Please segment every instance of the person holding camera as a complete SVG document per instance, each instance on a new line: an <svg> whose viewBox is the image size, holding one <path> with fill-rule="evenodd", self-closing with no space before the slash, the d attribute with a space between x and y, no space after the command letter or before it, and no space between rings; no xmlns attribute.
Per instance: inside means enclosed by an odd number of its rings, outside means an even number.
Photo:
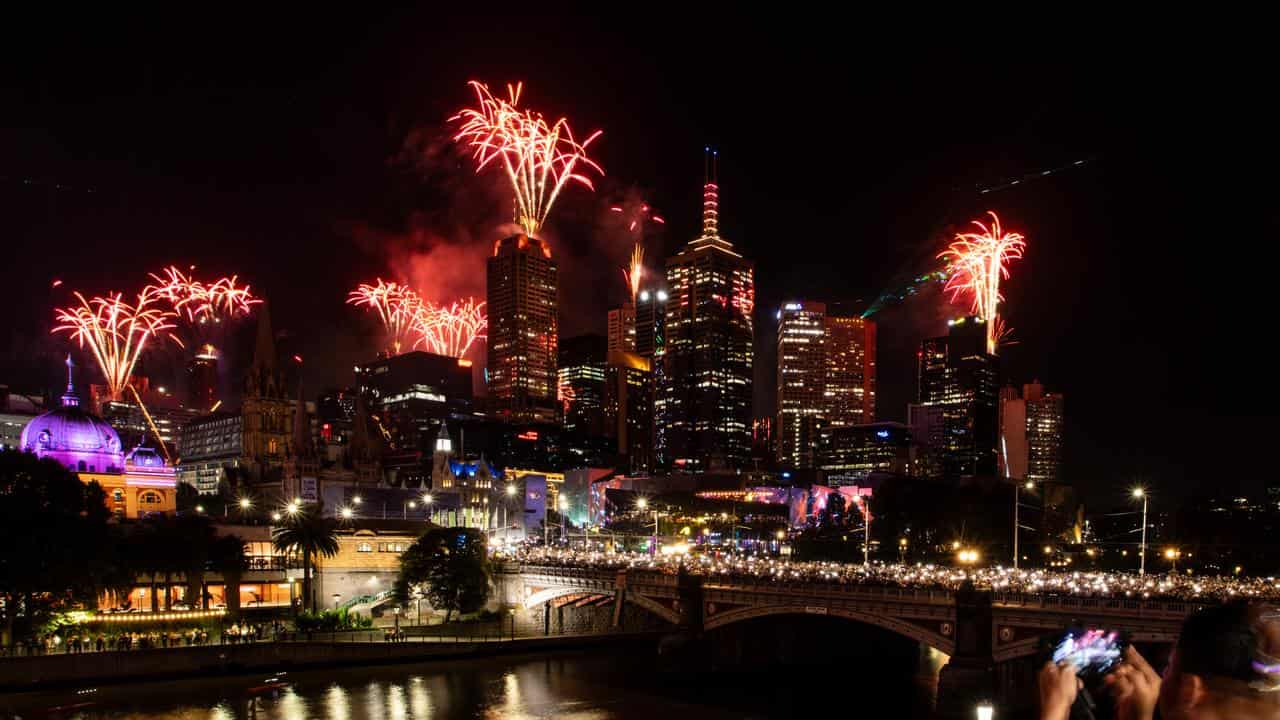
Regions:
<svg viewBox="0 0 1280 720"><path fill-rule="evenodd" d="M1134 647L1126 647L1122 659L1101 681L1114 702L1115 720L1150 720L1158 706L1162 720L1280 720L1280 607L1266 603L1236 602L1200 610L1187 618L1162 679ZM1042 720L1068 720L1072 715L1072 706L1081 701L1082 684L1074 665L1049 662L1041 669L1039 681Z"/></svg>

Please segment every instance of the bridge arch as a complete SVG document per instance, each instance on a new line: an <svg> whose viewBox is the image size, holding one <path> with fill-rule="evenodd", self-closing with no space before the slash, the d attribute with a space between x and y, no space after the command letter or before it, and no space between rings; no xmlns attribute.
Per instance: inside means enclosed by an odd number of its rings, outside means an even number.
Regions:
<svg viewBox="0 0 1280 720"><path fill-rule="evenodd" d="M528 596L523 603L524 609L531 609L565 596L587 594L603 596L612 599L616 598L616 592L572 587L553 587L540 590ZM624 602L631 603L647 611L673 625L678 625L680 621L679 613L651 599L636 593L627 593L624 597Z"/></svg>
<svg viewBox="0 0 1280 720"><path fill-rule="evenodd" d="M883 615L836 607L822 608L823 612L815 613L815 607L798 604L773 605L746 607L715 614L705 619L704 630L708 631L746 620L776 615L822 615L850 620L886 629L931 647L948 655L954 654L954 640L939 633L914 624Z"/></svg>

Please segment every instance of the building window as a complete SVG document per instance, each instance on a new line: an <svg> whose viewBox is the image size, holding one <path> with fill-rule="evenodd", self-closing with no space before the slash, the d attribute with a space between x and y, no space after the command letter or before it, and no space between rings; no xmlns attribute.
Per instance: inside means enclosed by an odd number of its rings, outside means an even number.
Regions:
<svg viewBox="0 0 1280 720"><path fill-rule="evenodd" d="M157 493L151 491L142 493L139 499L139 503L146 505L161 504L162 500L161 496Z"/></svg>
<svg viewBox="0 0 1280 720"><path fill-rule="evenodd" d="M372 544L365 542L360 542L357 547L357 552L365 553L372 552L373 550Z"/></svg>
<svg viewBox="0 0 1280 720"><path fill-rule="evenodd" d="M119 489L112 490L112 498L114 502L118 503L124 501L124 496L123 491Z"/></svg>

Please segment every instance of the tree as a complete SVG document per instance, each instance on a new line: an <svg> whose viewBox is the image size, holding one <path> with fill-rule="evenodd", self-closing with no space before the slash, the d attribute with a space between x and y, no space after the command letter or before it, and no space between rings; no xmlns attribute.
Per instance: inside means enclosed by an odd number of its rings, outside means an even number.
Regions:
<svg viewBox="0 0 1280 720"><path fill-rule="evenodd" d="M421 591L433 606L446 611L445 621L448 622L453 613L463 614L477 611L483 607L488 597L491 572L484 537L478 530L467 528L435 528L428 531L402 554L400 560L400 571L394 586L394 594L400 604L405 606L415 591Z"/></svg>
<svg viewBox="0 0 1280 720"><path fill-rule="evenodd" d="M312 557L333 557L338 553L337 521L332 518L323 517L320 505L309 511L301 510L287 519L285 525L273 529L272 537L275 548L284 552L298 552L302 554L304 575L303 582L303 606L309 605L314 614L316 610L315 598L312 589Z"/></svg>
<svg viewBox="0 0 1280 720"><path fill-rule="evenodd" d="M204 577L216 533L209 519L205 515L178 515L173 521L173 531L176 544L181 550L181 569L186 579L187 587L185 599L190 609L205 607L205 598Z"/></svg>
<svg viewBox="0 0 1280 720"><path fill-rule="evenodd" d="M233 618L238 615L240 608L240 580L248 569L248 559L246 555L246 542L238 535L219 535L212 543L209 554L209 565L212 570L221 574L224 580L224 596L228 614Z"/></svg>
<svg viewBox="0 0 1280 720"><path fill-rule="evenodd" d="M11 642L17 638L16 629L27 635L42 622L41 613L69 603L92 601L108 576L113 550L104 493L96 482L85 484L53 459L37 459L33 454L0 450L0 522L5 530L4 552L0 553L0 597L3 601L5 626Z"/></svg>

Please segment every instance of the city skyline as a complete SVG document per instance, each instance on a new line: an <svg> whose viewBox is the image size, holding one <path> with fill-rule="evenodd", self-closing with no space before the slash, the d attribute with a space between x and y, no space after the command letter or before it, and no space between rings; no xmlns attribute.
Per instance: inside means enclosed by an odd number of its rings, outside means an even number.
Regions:
<svg viewBox="0 0 1280 720"><path fill-rule="evenodd" d="M1169 309L1168 278L1191 275L1190 257L1154 253L1154 236L1185 240L1204 233L1210 221L1160 211L1171 206L1229 207L1206 182L1231 172L1209 172L1203 159L1166 151L1159 140L1177 132L1141 125L1158 114L1144 111L1119 130L1106 126L1092 107L1123 100L1118 82L1088 86L1101 70L1037 67L1023 71L964 68L988 90L1034 112L1017 121L949 117L945 125L916 121L870 149L854 171L819 168L836 162L793 156L791 173L776 159L757 166L761 120L739 121L727 110L746 82L730 78L696 103L695 79L656 59L620 63L601 52L604 78L573 73L556 52L530 66L500 54L482 62L465 53L444 69L424 74L414 62L393 73L408 44L384 15L372 37L391 48L368 59L333 58L336 88L306 75L296 86L269 71L253 82L185 55L194 84L135 55L110 61L129 92L99 91L80 103L66 95L106 73L24 96L16 125L49 128L10 154L3 193L4 206L19 224L14 259L3 279L19 298L3 327L6 378L20 379L26 361L16 349L36 338L54 354L66 344L46 338L52 279L88 289L119 289L126 272L180 262L240 273L270 300L282 343L304 358L308 388L342 383L343 369L367 360L368 324L340 305L349 270L368 276L413 264L395 258L417 233L450 238L449 247L491 244L508 202L502 192L458 166L451 181L413 161L395 165L411 134L439 126L466 98L465 80L475 76L494 84L524 78L546 105L606 131L596 147L610 180L594 195L567 196L547 226L563 277L593 278L610 305L624 299L616 269L631 243L598 244L598 205L637 186L661 209L669 224L647 253L654 268L696 229L699 154L708 141L721 149L725 232L757 265L755 415L772 415L773 313L787 294L834 302L871 301L950 236L948 231L992 208L1029 239L1029 253L1006 288L1010 318L1023 343L1005 351L1006 380L1021 384L1036 378L1069 396L1064 474L1093 484L1096 496L1139 477L1190 491L1210 472L1248 480L1250 466L1243 460L1177 454L1201 423L1240 424L1263 436L1270 422L1253 423L1244 391L1224 365L1232 352L1179 354L1171 340L1187 326L1207 328L1213 338L1232 343L1250 323L1248 302L1210 298L1180 310ZM877 312L881 332L878 419L903 420L913 386L910 356L922 338L940 334L945 306L939 298L919 297ZM897 99L907 106L863 127L880 130L923 108L958 107L964 95L912 66L870 90L871 99ZM115 132L160 107L188 116L218 94L228 94L237 112L262 102L278 118L259 127L234 124L224 136L204 131L229 115ZM657 93L599 101L601 86L651 87L642 78L660 77L666 87ZM780 107L835 78L824 74L775 91ZM190 135L213 138L180 160L161 157L161 150ZM1148 414L1135 430L1113 404L1125 391ZM562 336L599 328L600 316L563 315ZM317 127L321 138L285 140L277 155L253 156L281 142L296 127ZM472 183L471 203L440 211L462 182ZM265 66L266 45L250 42L246 65ZM583 305L597 290L574 289L561 305ZM303 100L298 110L272 97L280 86ZM54 76L84 65L76 57L53 64ZM624 30L585 39L604 48ZM333 300L316 304L317 286L332 288ZM40 249L52 246L76 248L56 259ZM334 165L349 179L320 181ZM397 89L413 82L423 87L401 99ZM322 249L323 262L303 255L312 244ZM343 114L352 99L369 113ZM829 182L853 172L851 188ZM386 78L362 91L353 89L371 77ZM794 252L807 237L813 257ZM785 188L788 176L814 179ZM234 349L247 359L252 342Z"/></svg>

